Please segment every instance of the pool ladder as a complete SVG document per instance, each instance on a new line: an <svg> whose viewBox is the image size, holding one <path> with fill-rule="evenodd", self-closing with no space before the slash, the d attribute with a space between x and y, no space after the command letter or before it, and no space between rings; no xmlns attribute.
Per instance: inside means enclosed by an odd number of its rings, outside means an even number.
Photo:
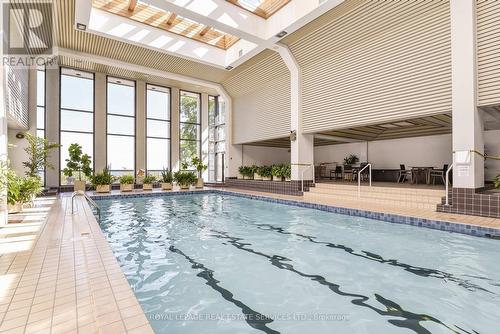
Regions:
<svg viewBox="0 0 500 334"><path fill-rule="evenodd" d="M71 203L72 209L71 213L74 214L74 198L77 196L83 196L92 207L96 210L98 216L98 220L100 223L101 217L101 212L100 208L96 202L83 191L74 191L71 198Z"/></svg>

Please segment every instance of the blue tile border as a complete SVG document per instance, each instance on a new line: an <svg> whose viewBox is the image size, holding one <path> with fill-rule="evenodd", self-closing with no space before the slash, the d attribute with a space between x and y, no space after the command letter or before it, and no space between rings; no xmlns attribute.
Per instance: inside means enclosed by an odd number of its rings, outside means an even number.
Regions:
<svg viewBox="0 0 500 334"><path fill-rule="evenodd" d="M155 192L102 195L89 195L95 200L153 197L162 196L173 196L214 193L263 201L280 204L312 209L339 214L372 219L392 223L402 224L433 229L442 231L465 234L473 236L500 239L500 229L469 225L451 222L404 216L393 214L384 213L348 208L284 199L274 198L265 196L249 194L213 189L205 189L207 190Z"/></svg>

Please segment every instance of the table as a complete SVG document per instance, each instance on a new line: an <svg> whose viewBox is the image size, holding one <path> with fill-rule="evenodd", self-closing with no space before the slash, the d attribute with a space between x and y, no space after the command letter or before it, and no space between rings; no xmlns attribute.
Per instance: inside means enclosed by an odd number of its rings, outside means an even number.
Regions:
<svg viewBox="0 0 500 334"><path fill-rule="evenodd" d="M412 177L412 183L416 184L420 183L418 181L419 176L424 175L425 175L425 182L426 184L430 184L430 172L435 168L433 167L411 167Z"/></svg>

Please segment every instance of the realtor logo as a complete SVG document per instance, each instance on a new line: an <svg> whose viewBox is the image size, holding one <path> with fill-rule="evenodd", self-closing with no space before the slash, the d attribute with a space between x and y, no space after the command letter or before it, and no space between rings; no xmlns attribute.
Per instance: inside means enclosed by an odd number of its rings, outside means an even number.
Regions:
<svg viewBox="0 0 500 334"><path fill-rule="evenodd" d="M12 56L19 55L46 55L52 53L52 3L45 1L20 1L15 3L7 2L3 2L3 25L4 37L7 41L4 39L3 47L4 55L8 55Z"/></svg>

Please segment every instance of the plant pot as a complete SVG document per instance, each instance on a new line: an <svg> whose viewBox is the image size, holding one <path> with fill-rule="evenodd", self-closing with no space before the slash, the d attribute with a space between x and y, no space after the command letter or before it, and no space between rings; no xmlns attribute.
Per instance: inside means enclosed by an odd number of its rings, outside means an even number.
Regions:
<svg viewBox="0 0 500 334"><path fill-rule="evenodd" d="M264 181L270 181L273 179L269 176L263 176L262 179Z"/></svg>
<svg viewBox="0 0 500 334"><path fill-rule="evenodd" d="M273 176L273 181L280 182L284 181L283 180L282 177Z"/></svg>
<svg viewBox="0 0 500 334"><path fill-rule="evenodd" d="M189 189L190 185L179 185L180 189L183 190Z"/></svg>
<svg viewBox="0 0 500 334"><path fill-rule="evenodd" d="M162 181L161 185L161 189L164 190L172 190L172 183L163 183Z"/></svg>
<svg viewBox="0 0 500 334"><path fill-rule="evenodd" d="M97 185L96 188L96 193L109 193L111 190L111 185Z"/></svg>
<svg viewBox="0 0 500 334"><path fill-rule="evenodd" d="M131 192L133 189L134 185L132 184L120 184L120 191L123 192Z"/></svg>
<svg viewBox="0 0 500 334"><path fill-rule="evenodd" d="M23 204L19 202L14 203L16 204L8 204L8 213L11 214L22 212L23 206Z"/></svg>
<svg viewBox="0 0 500 334"><path fill-rule="evenodd" d="M204 186L204 182L203 178L199 178L197 179L196 188L203 188Z"/></svg>
<svg viewBox="0 0 500 334"><path fill-rule="evenodd" d="M291 182L291 178L285 178L286 183L287 182Z"/></svg>
<svg viewBox="0 0 500 334"><path fill-rule="evenodd" d="M152 191L153 189L153 184L143 184L143 190L146 191Z"/></svg>
<svg viewBox="0 0 500 334"><path fill-rule="evenodd" d="M239 174L237 175L237 179L244 179L245 177L243 175Z"/></svg>
<svg viewBox="0 0 500 334"><path fill-rule="evenodd" d="M253 176L254 180L262 180L263 179L259 174L255 173L254 174L254 178Z"/></svg>
<svg viewBox="0 0 500 334"><path fill-rule="evenodd" d="M74 191L80 191L85 192L86 188L86 181L76 180L74 182Z"/></svg>

